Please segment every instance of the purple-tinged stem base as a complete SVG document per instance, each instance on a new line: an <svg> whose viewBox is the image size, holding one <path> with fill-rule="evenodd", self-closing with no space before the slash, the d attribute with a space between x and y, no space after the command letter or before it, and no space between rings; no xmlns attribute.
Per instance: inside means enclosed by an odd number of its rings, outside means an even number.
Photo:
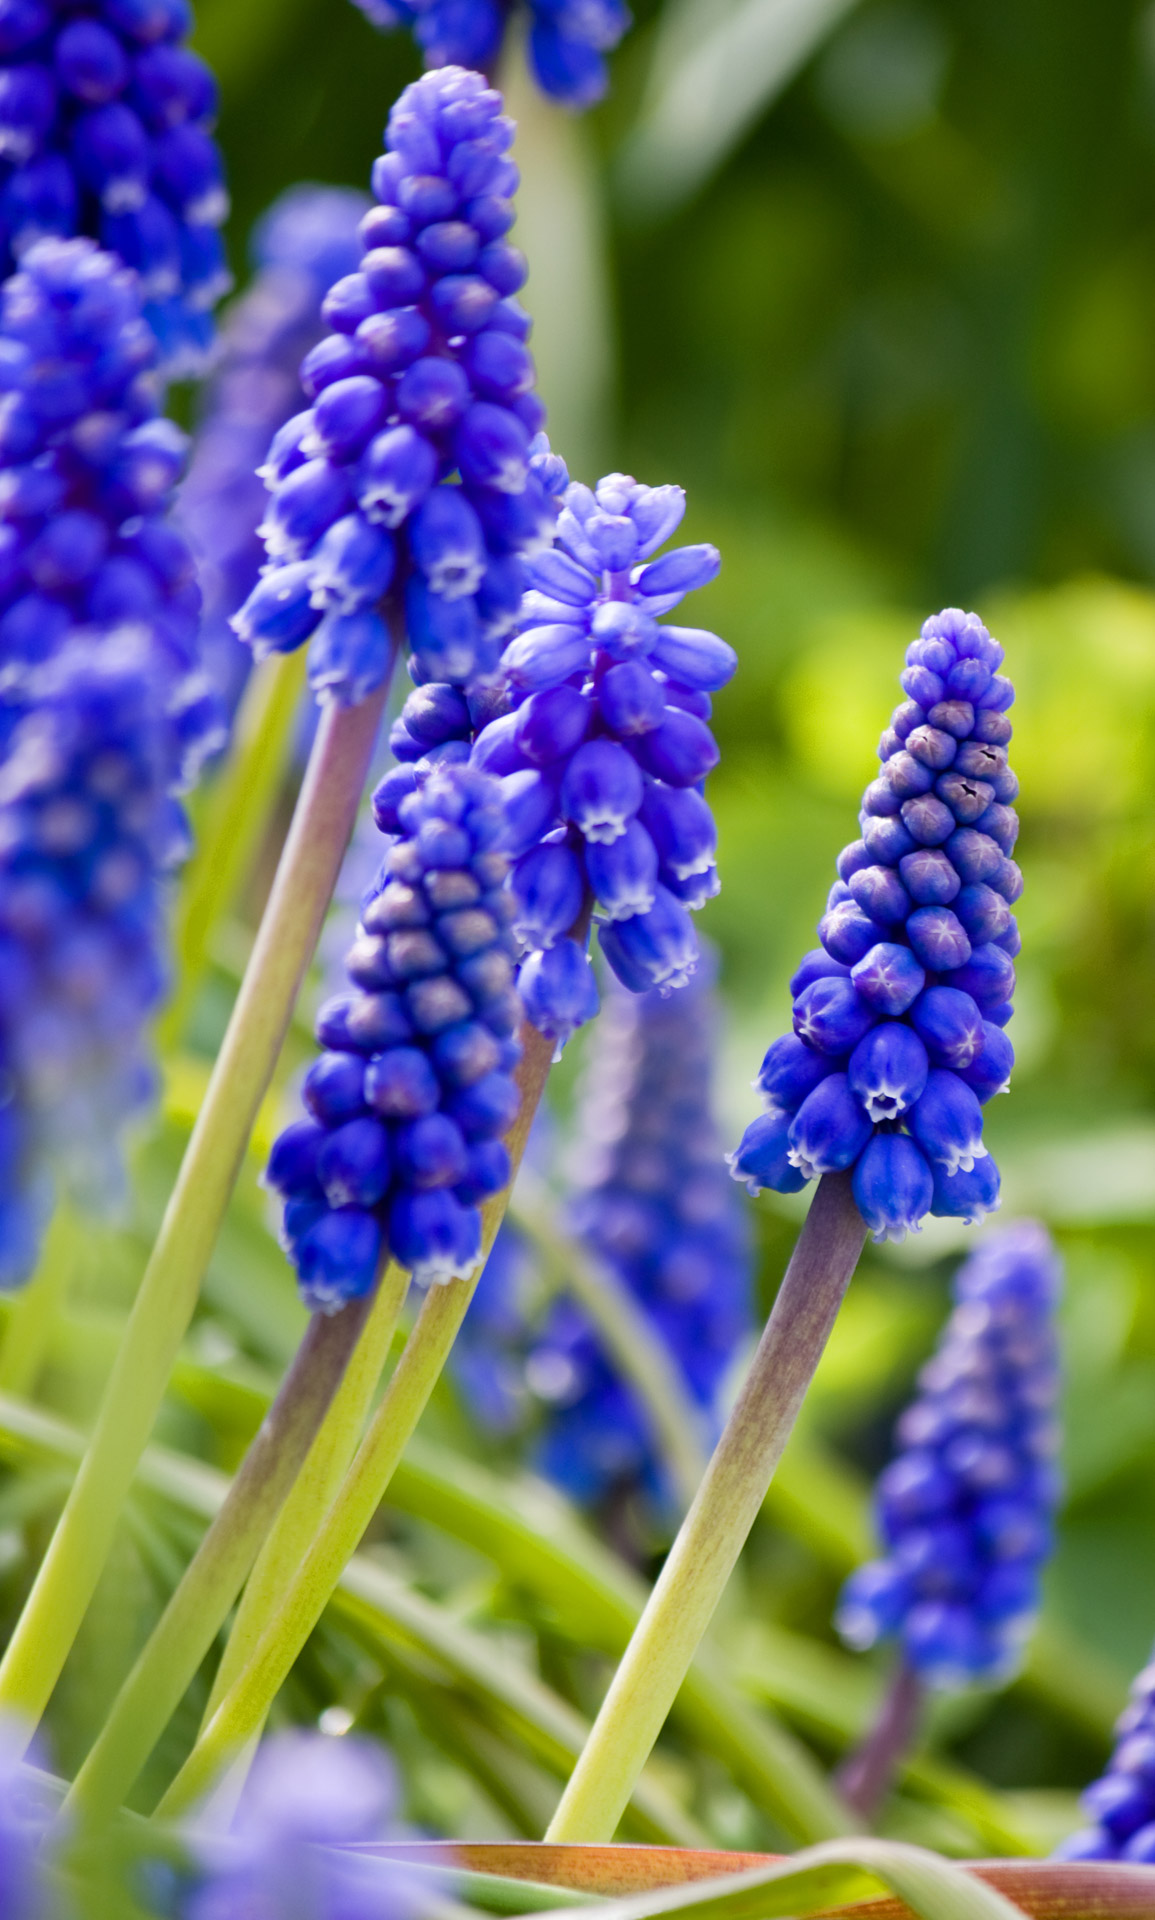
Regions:
<svg viewBox="0 0 1155 1920"><path fill-rule="evenodd" d="M875 1724L857 1750L848 1757L834 1777L845 1802L858 1813L867 1826L872 1825L889 1792L897 1769L915 1740L922 1714L924 1688L914 1672L901 1657L895 1666Z"/></svg>

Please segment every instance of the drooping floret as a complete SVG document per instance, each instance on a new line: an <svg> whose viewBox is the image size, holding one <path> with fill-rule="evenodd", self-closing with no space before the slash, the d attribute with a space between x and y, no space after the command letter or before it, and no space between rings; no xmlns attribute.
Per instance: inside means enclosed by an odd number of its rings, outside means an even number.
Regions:
<svg viewBox="0 0 1155 1920"><path fill-rule="evenodd" d="M346 704L362 699L386 675L391 648L380 606L388 591L402 604L414 679L463 685L493 671L521 606L527 554L550 544L557 507L531 464L531 441L545 419L526 342L531 322L514 297L527 276L523 256L507 241L519 171L507 155L515 132L498 95L476 74L449 66L409 86L390 114L385 153L372 170L376 204L361 222L361 266L331 287L321 311L332 332L303 361L300 377L312 403L276 434L263 473L272 495L262 531L270 564L235 620L236 630L260 655L309 643L309 680L320 697Z"/></svg>
<svg viewBox="0 0 1155 1920"><path fill-rule="evenodd" d="M10 0L0 14L0 267L5 275L42 238L89 235L139 274L147 319L159 343L163 369L172 378L200 371L212 341L211 310L230 284L219 229L228 211L221 156L212 134L217 105L216 82L202 59L184 44L193 22L189 0Z"/></svg>
<svg viewBox="0 0 1155 1920"><path fill-rule="evenodd" d="M1053 1518L1061 1487L1055 1464L1059 1378L1055 1315L1061 1281L1059 1261L1042 1225L1022 1221L993 1235L960 1267L954 1284L955 1307L933 1358L919 1376L920 1395L901 1417L896 1431L900 1452L878 1480L875 1512L887 1555L852 1574L842 1594L836 1622L845 1641L861 1649L888 1638L898 1640L902 1658L928 1686L954 1688L975 1682L1001 1684L1014 1674L1038 1608L1041 1569L1051 1549Z"/></svg>
<svg viewBox="0 0 1155 1920"><path fill-rule="evenodd" d="M480 1202L507 1185L511 1167L503 1139L516 1117L519 1099L514 1079L520 1004L512 983L503 821L498 784L472 768L452 764L437 768L400 804L400 834L388 850L378 885L364 904L358 936L346 959L352 991L327 1002L318 1016L317 1038L326 1050L305 1075L304 1100L310 1117L287 1128L274 1147L266 1177L285 1200L283 1235L308 1306L330 1312L368 1291L386 1250L421 1283L468 1276L480 1261Z"/></svg>
<svg viewBox="0 0 1155 1920"><path fill-rule="evenodd" d="M1007 1087L1014 1056L1005 1028L1011 1016L1019 935L1012 908L1023 887L1015 860L1017 781L1007 762L1013 686L999 671L1004 652L975 615L949 609L927 621L907 652L901 683L907 695L879 744L882 772L864 794L860 837L838 855L836 880L818 929L821 946L805 956L792 981L794 1031L769 1047L757 1082L768 1111L748 1128L730 1163L751 1190L799 1191L812 1177L852 1168L855 1201L876 1240L901 1239L930 1213L975 1221L998 1205L1000 1174L982 1138L982 1105Z"/></svg>
<svg viewBox="0 0 1155 1920"><path fill-rule="evenodd" d="M357 229L370 204L367 196L349 189L301 184L282 193L258 223L249 242L255 276L224 316L212 370L203 390L187 475L178 490L177 519L196 555L203 605L201 648L206 670L230 710L234 707L252 659L229 623L258 581L266 553L258 531L268 496L257 473L274 435L305 404L298 371L301 360L327 332L321 317L321 301L335 280L355 270L362 254Z"/></svg>
<svg viewBox="0 0 1155 1920"><path fill-rule="evenodd" d="M529 18L528 53L531 71L543 91L569 108L583 110L603 98L609 82L605 55L614 49L631 23L631 14L621 0L526 0ZM509 0L353 0L369 21L382 30L409 28L423 50L427 67L435 68L453 64L492 71L500 55L512 11Z"/></svg>

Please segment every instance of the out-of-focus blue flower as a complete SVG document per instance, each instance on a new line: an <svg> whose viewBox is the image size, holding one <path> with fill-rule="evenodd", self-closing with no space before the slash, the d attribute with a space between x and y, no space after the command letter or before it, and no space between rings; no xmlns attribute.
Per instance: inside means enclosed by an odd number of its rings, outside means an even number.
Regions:
<svg viewBox="0 0 1155 1920"><path fill-rule="evenodd" d="M982 1105L1008 1085L1014 1051L1003 1029L1011 1017L1019 934L1012 910L1023 881L1012 855L1019 827L1012 803L1019 787L1007 759L1013 686L998 670L1005 656L976 615L949 609L927 620L907 652L901 683L907 695L879 744L882 774L867 788L860 817L861 837L844 849L818 932L822 945L805 956L793 979L794 1031L769 1047L757 1083L768 1105L731 1158L732 1172L750 1188L793 1192L823 1173L853 1168L854 1200L876 1240L901 1239L930 1213L978 1221L999 1204L999 1174L982 1138Z"/></svg>
<svg viewBox="0 0 1155 1920"><path fill-rule="evenodd" d="M592 1039L574 1161L581 1181L569 1208L571 1229L635 1296L677 1365L689 1397L713 1430L719 1425L721 1384L751 1326L751 1250L747 1218L723 1165L711 1090L720 1021L710 955L680 994L610 992ZM611 1362L580 1306L567 1300L557 1305L528 1355L529 1384L549 1409L538 1457L543 1470L577 1500L593 1505L610 1495L639 1490L660 1508L671 1500L644 1408Z"/></svg>
<svg viewBox="0 0 1155 1920"><path fill-rule="evenodd" d="M12 0L4 9L0 40L0 264L6 274L38 239L84 234L94 238L139 274L147 317L158 339L165 373L178 378L201 369L212 338L211 310L230 284L219 229L228 209L220 152L211 133L217 106L215 79L201 58L183 44L193 22L187 0Z"/></svg>
<svg viewBox="0 0 1155 1920"><path fill-rule="evenodd" d="M379 884L363 905L359 934L345 963L354 991L327 1002L318 1015L317 1037L326 1050L305 1075L304 1098L310 1118L286 1128L274 1147L266 1178L285 1200L283 1236L309 1307L331 1312L368 1290L386 1250L422 1284L471 1274L480 1256L481 1202L507 1185L511 1169L503 1138L516 1117L519 1002L513 983L503 819L497 782L464 765L444 764L400 804L400 835L388 850Z"/></svg>
<svg viewBox="0 0 1155 1920"><path fill-rule="evenodd" d="M715 827L701 787L719 756L710 728L711 692L726 684L738 663L731 647L711 633L658 620L719 571L719 553L710 545L676 548L653 558L683 518L685 494L675 486L652 488L615 473L591 489L575 483L564 489L554 548L532 559L517 631L501 656L505 708L476 737L472 761L500 777L517 865L511 883L517 902L516 930L527 952L519 980L530 1019L560 1044L597 1009L597 995L584 946L569 934L586 901L593 904L603 952L618 979L632 992L681 987L695 970L699 949L690 914L718 891Z"/></svg>
<svg viewBox="0 0 1155 1920"><path fill-rule="evenodd" d="M1146 1864L1155 1863L1155 1660L1140 1671L1131 1686L1129 1703L1115 1725L1115 1747L1107 1771L1083 1794L1080 1805L1090 1824L1060 1844L1054 1857L1066 1860L1123 1860Z"/></svg>
<svg viewBox="0 0 1155 1920"><path fill-rule="evenodd" d="M203 1834L192 1826L188 1838L195 1865L192 1886L179 1901L181 1920L321 1920L401 1920L421 1912L421 1891L401 1866L359 1849L395 1836L397 1788L393 1765L382 1747L353 1735L338 1738L297 1730L274 1734L260 1748L230 1833L223 1836Z"/></svg>
<svg viewBox="0 0 1155 1920"><path fill-rule="evenodd" d="M188 471L178 491L178 520L196 554L204 604L201 641L205 667L231 712L239 695L251 658L228 624L258 580L266 552L257 530L268 499L257 471L277 430L305 405L298 370L301 359L325 334L320 304L333 282L356 269L361 252L357 228L370 204L368 197L350 189L300 184L281 195L255 227L250 245L255 274L245 292L231 305L222 324L212 374L205 386Z"/></svg>
<svg viewBox="0 0 1155 1920"><path fill-rule="evenodd" d="M53 1811L38 1788L34 1775L23 1760L28 1738L10 1723L0 1721L0 1912L6 1920L55 1920L62 1908L49 1879L49 1862L42 1851L43 1836Z"/></svg>
<svg viewBox="0 0 1155 1920"><path fill-rule="evenodd" d="M519 1435L528 1417L529 1395L525 1377L525 1353L528 1323L527 1301L533 1269L531 1252L515 1226L507 1219L502 1225L471 1299L469 1311L454 1343L450 1364L458 1387L475 1418L490 1432L502 1439Z"/></svg>
<svg viewBox="0 0 1155 1920"><path fill-rule="evenodd" d="M167 691L146 636L127 627L101 638L77 637L52 660L20 676L0 700L0 1050L7 1098L0 1108L0 1286L13 1287L31 1273L57 1176L79 1206L105 1212L123 1193L122 1138L125 1123L152 1097L155 1082L146 1027L164 988L165 875L188 848L185 815L172 795L173 771L180 763L184 719L180 689Z"/></svg>
<svg viewBox="0 0 1155 1920"><path fill-rule="evenodd" d="M372 170L376 204L361 223L360 269L336 281L321 311L333 332L305 357L300 376L313 403L276 434L262 472L272 493L262 530L270 565L233 624L258 655L293 649L308 639L310 683L320 698L346 704L363 699L386 675L391 648L380 606L387 591L404 606L414 680L466 684L493 672L521 605L527 553L549 546L557 505L534 467L533 440L544 420L526 340L531 323L514 297L526 277L525 259L505 238L513 222L518 170L507 156L515 132L498 95L475 73L449 66L409 86L390 113L384 154Z"/></svg>
<svg viewBox="0 0 1155 1920"><path fill-rule="evenodd" d="M0 1283L17 1284L33 1265L54 1172L84 1206L98 1205L119 1192L119 1131L152 1088L143 1032L163 980L162 874L186 848L185 823L173 797L219 738L219 712L197 664L198 595L191 552L166 517L184 456L185 436L157 414L156 343L141 314L137 277L88 238L39 241L0 290L0 745L0 1037L7 1097L0 1111Z"/></svg>
<svg viewBox="0 0 1155 1920"><path fill-rule="evenodd" d="M585 110L603 97L609 85L605 55L615 48L631 23L631 14L621 0L527 0L529 65L541 89L570 109ZM427 67L436 68L450 64L492 71L500 55L512 9L507 0L353 0L369 21L383 31L409 27L423 50Z"/></svg>
<svg viewBox="0 0 1155 1920"><path fill-rule="evenodd" d="M845 1641L858 1648L897 1638L906 1664L931 1687L954 1688L975 1682L1001 1684L1014 1674L1038 1607L1041 1568L1051 1550L1053 1517L1062 1487L1056 1467L1059 1370L1054 1318L1061 1282L1060 1262L1042 1225L1022 1221L992 1236L960 1267L954 1285L955 1306L935 1355L919 1376L920 1394L896 1427L900 1451L877 1483L876 1513L887 1556L856 1571L843 1590L836 1622Z"/></svg>

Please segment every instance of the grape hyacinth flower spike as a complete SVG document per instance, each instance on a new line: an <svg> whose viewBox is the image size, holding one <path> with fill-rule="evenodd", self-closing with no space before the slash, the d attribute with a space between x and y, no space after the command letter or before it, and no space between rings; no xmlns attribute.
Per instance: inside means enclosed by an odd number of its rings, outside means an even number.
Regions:
<svg viewBox="0 0 1155 1920"><path fill-rule="evenodd" d="M632 22L623 0L527 0L529 66L543 92L571 110L585 110L603 97L609 85L605 55L614 49ZM450 64L492 71L500 57L513 10L509 0L353 0L369 21L381 30L410 28L423 51L427 67L438 68Z"/></svg>
<svg viewBox="0 0 1155 1920"><path fill-rule="evenodd" d="M1056 1470L1059 1370L1055 1317L1062 1281L1058 1257L1043 1226L1024 1220L995 1233L963 1263L954 1280L954 1308L934 1356L919 1376L920 1394L897 1423L900 1451L878 1481L875 1510L887 1555L852 1574L841 1596L836 1622L844 1640L859 1650L890 1639L899 1643L899 1666L881 1720L840 1776L845 1795L866 1815L874 1811L912 1733L922 1690L1005 1684L1016 1670L1038 1609L1041 1571L1052 1545L1053 1518L1062 1487Z"/></svg>
<svg viewBox="0 0 1155 1920"><path fill-rule="evenodd" d="M266 1178L285 1200L283 1235L308 1306L330 1312L368 1291L385 1250L422 1284L471 1275L481 1258L481 1201L507 1186L511 1165L502 1138L516 1118L519 1002L512 981L503 821L498 783L473 769L451 764L438 769L400 805L401 831L386 856L379 890L368 899L346 967L356 992L328 1001L318 1016L317 1035L326 1050L305 1075L304 1098L310 1117L287 1128L274 1147Z"/></svg>
<svg viewBox="0 0 1155 1920"><path fill-rule="evenodd" d="M368 196L350 189L300 184L283 192L258 222L249 243L255 274L245 291L225 312L211 374L202 393L188 472L178 491L178 522L196 554L204 604L201 643L206 670L230 711L236 706L252 656L233 634L230 621L258 581L266 555L258 530L266 504L266 491L257 473L274 435L304 405L298 365L328 331L321 318L321 302L335 280L355 271L362 254L357 227L371 204Z"/></svg>
<svg viewBox="0 0 1155 1920"><path fill-rule="evenodd" d="M901 1239L929 1214L978 1221L999 1204L999 1172L983 1141L981 1106L1008 1086L1014 1051L1004 1029L1011 1016L1019 935L1012 909L1023 884L1012 856L1019 825L1012 804L1019 786L1007 760L1013 687L999 671L1004 652L975 615L949 609L925 621L919 638L908 647L901 682L905 695L879 745L882 774L867 787L860 816L861 837L843 849L819 931L821 946L806 955L792 981L794 1031L769 1047L757 1082L768 1111L748 1128L732 1161L733 1174L750 1188L794 1192L821 1173L852 1168L854 1199L876 1240Z"/></svg>
<svg viewBox="0 0 1155 1920"><path fill-rule="evenodd" d="M716 959L711 951L685 990L671 996L612 989L593 1033L572 1159L580 1181L569 1208L569 1228L634 1296L671 1356L711 1443L720 1429L719 1393L737 1352L751 1330L751 1248L747 1217L722 1162L711 1085L720 1013L715 987ZM650 1518L668 1519L674 1494L645 1410L575 1301L563 1300L555 1307L529 1354L528 1379L548 1410L538 1458L544 1472L583 1505L613 1505L627 1515L638 1503Z"/></svg>
<svg viewBox="0 0 1155 1920"><path fill-rule="evenodd" d="M1080 1804L1089 1824L1062 1842L1055 1852L1056 1859L1072 1861L1118 1860L1149 1865L1155 1863L1155 1658L1132 1681L1129 1703L1115 1724L1115 1745L1106 1772L1083 1793Z"/></svg>
<svg viewBox="0 0 1155 1920"><path fill-rule="evenodd" d="M517 862L511 884L517 905L514 927L526 951L518 980L531 1021L560 1045L597 1010L597 994L583 939L573 933L592 902L603 953L620 981L632 992L682 987L697 965L699 947L690 914L717 892L716 829L701 786L719 758L710 727L711 693L728 683L738 663L728 644L707 630L660 623L687 593L716 577L718 550L706 543L657 553L682 520L685 496L678 486L646 487L627 475L611 474L593 490L574 482L563 491L555 547L531 560L518 632L501 657L506 709L479 732L472 761L500 777Z"/></svg>
<svg viewBox="0 0 1155 1920"><path fill-rule="evenodd" d="M262 473L272 495L262 529L269 566L233 623L258 656L309 643L309 678L319 698L354 705L385 679L391 648L379 607L387 592L403 603L414 679L464 685L493 672L522 602L525 556L550 542L557 506L533 467L531 443L545 419L527 346L530 320L514 297L527 276L523 255L507 241L519 175L508 155L515 131L498 95L476 74L447 66L409 86L390 112L385 153L373 168L374 205L361 223L361 265L330 288L321 309L331 332L302 362L301 379L311 404L276 433Z"/></svg>
<svg viewBox="0 0 1155 1920"><path fill-rule="evenodd" d="M98 0L84 7L18 0L4 8L0 57L0 267L6 275L38 239L84 235L95 239L139 274L147 319L158 341L164 373L174 379L200 372L212 342L212 309L230 283L219 229L228 211L221 156L212 134L217 104L215 79L201 58L184 44L193 22L187 0Z"/></svg>

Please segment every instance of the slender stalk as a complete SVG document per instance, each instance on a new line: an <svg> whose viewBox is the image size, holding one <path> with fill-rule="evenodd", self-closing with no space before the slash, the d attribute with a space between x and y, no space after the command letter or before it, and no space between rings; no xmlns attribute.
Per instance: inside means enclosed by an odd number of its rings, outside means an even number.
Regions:
<svg viewBox="0 0 1155 1920"><path fill-rule="evenodd" d="M0 1708L33 1725L42 1715L105 1563L122 1504L160 1405L170 1370L195 1308L200 1286L260 1103L271 1078L303 975L311 958L364 785L386 692L385 686L356 708L328 708L323 715L265 913L217 1061L108 1383L92 1440L0 1667Z"/></svg>
<svg viewBox="0 0 1155 1920"><path fill-rule="evenodd" d="M294 1483L331 1414L344 1409L343 1391L351 1373L360 1382L372 1372L357 1405L357 1433L407 1290L404 1277L391 1267L373 1298L353 1303L334 1316L315 1314L273 1402L229 1487L227 1498L210 1525L158 1623L120 1691L67 1797L66 1811L79 1807L92 1816L113 1811L125 1797L219 1631L283 1502L295 1492Z"/></svg>
<svg viewBox="0 0 1155 1920"><path fill-rule="evenodd" d="M866 1230L853 1201L849 1174L824 1175L798 1240L766 1328L733 1411L616 1674L546 1836L548 1841L610 1841L636 1781L660 1732L760 1508L821 1355L861 1251Z"/></svg>
<svg viewBox="0 0 1155 1920"><path fill-rule="evenodd" d="M382 1295L389 1300L388 1311L377 1313L367 1328L304 1465L278 1513L249 1578L216 1674L202 1722L206 1725L259 1642L280 1606L281 1596L317 1532L353 1458L375 1390L388 1357L392 1339L409 1284L409 1275L391 1262L382 1281Z"/></svg>
<svg viewBox="0 0 1155 1920"><path fill-rule="evenodd" d="M675 1360L654 1325L613 1271L555 1225L550 1195L542 1182L527 1171L521 1173L509 1215L534 1243L552 1280L583 1307L622 1374L636 1390L666 1463L682 1510L689 1506L706 1468L705 1419L687 1392Z"/></svg>
<svg viewBox="0 0 1155 1920"><path fill-rule="evenodd" d="M178 1042L204 975L211 933L221 911L232 903L269 827L278 796L304 683L306 654L302 648L293 654L274 656L252 671L237 713L229 756L206 800L195 851L182 881L173 933L176 974L175 988L158 1022L157 1041L162 1053Z"/></svg>
<svg viewBox="0 0 1155 1920"><path fill-rule="evenodd" d="M159 1816L172 1817L198 1800L261 1724L272 1701L317 1622L386 1491L395 1468L440 1375L477 1283L480 1268L473 1278L431 1287L396 1369L341 1488L290 1585L281 1595L280 1607L253 1654L223 1698L212 1719L156 1810ZM522 1033L524 1052L518 1071L521 1102L518 1118L507 1140L515 1175L551 1063L553 1044L526 1024ZM508 1188L483 1207L483 1254L488 1256L510 1198Z"/></svg>
<svg viewBox="0 0 1155 1920"><path fill-rule="evenodd" d="M847 1804L870 1826L874 1821L889 1792L893 1780L915 1738L923 1707L923 1687L913 1669L901 1657L895 1666L875 1724L857 1750L841 1765L834 1779Z"/></svg>
<svg viewBox="0 0 1155 1920"><path fill-rule="evenodd" d="M74 1269L79 1227L67 1201L60 1201L45 1234L36 1271L28 1285L13 1299L0 1353L0 1393L28 1399L33 1394Z"/></svg>

